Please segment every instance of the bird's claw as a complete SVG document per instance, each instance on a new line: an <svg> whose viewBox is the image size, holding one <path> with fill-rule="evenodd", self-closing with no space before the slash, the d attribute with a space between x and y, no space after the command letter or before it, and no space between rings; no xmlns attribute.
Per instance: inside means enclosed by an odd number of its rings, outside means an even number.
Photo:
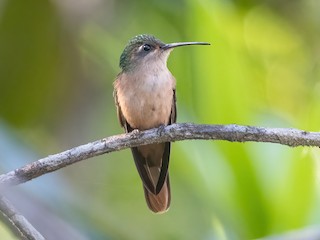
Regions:
<svg viewBox="0 0 320 240"><path fill-rule="evenodd" d="M163 133L166 126L162 124L162 125L159 126L157 130L157 134L161 136L162 136Z"/></svg>
<svg viewBox="0 0 320 240"><path fill-rule="evenodd" d="M140 133L139 129L133 129L132 133L135 134L136 134Z"/></svg>
<svg viewBox="0 0 320 240"><path fill-rule="evenodd" d="M136 137L140 134L140 130L138 129L133 129L130 133L132 134L132 138L138 138Z"/></svg>

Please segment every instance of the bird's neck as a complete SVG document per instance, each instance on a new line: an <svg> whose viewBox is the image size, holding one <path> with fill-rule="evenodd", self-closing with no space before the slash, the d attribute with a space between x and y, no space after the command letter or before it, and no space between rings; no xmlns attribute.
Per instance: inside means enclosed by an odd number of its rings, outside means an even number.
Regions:
<svg viewBox="0 0 320 240"><path fill-rule="evenodd" d="M141 64L137 65L135 69L133 70L137 73L141 73L146 76L152 76L165 74L169 71L167 67L166 61L164 61L164 60L160 58L154 61L143 61Z"/></svg>

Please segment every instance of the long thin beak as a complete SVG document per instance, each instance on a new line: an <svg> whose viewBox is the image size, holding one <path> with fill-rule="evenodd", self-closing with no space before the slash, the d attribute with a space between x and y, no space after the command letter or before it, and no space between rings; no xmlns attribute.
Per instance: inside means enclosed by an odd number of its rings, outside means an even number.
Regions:
<svg viewBox="0 0 320 240"><path fill-rule="evenodd" d="M162 46L161 45L161 49L165 50L177 47L191 45L210 45L210 43L204 42L180 42L176 43L172 43L166 44Z"/></svg>

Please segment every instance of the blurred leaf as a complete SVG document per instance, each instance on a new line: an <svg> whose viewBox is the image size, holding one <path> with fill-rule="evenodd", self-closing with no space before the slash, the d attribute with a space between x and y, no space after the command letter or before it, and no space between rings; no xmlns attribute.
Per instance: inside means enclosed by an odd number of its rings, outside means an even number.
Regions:
<svg viewBox="0 0 320 240"><path fill-rule="evenodd" d="M168 61L168 67L177 80L178 122L257 125L279 127L296 127L308 130L318 131L320 114L319 26L318 1L212 1L208 0L190 1L120 1L95 0L80 4L76 1L37 0L21 1L8 0L0 3L0 118L15 128L15 134L44 156L85 142L122 132L117 120L112 92L112 83L120 70L118 66L120 55L129 38L140 33L151 33L166 42L183 41L208 41L212 46L193 46L174 50ZM172 204L169 212L162 216L150 214L145 203L141 183L129 150L103 156L71 166L59 172L64 178L58 177L61 183L55 185L60 191L40 178L39 182L45 183L46 188L38 192L50 197L51 201L43 198L44 202L55 203L56 210L93 239L235 239L257 238L319 223L318 150L294 149L274 144L185 141L173 144L170 171ZM15 161L8 152L17 153L21 151L17 145L5 145L7 137L3 137L1 147L6 155L1 167L21 165L20 161ZM38 190L38 185L31 181L30 186ZM64 191L59 184L70 186Z"/></svg>
<svg viewBox="0 0 320 240"><path fill-rule="evenodd" d="M9 122L18 126L24 126L30 124L37 124L47 120L56 104L60 103L60 98L63 93L66 86L64 77L62 76L63 70L62 50L59 45L62 40L61 35L61 26L54 7L50 1L42 0L35 0L31 1L7 1L4 5L2 10L3 14L0 18L0 115Z"/></svg>

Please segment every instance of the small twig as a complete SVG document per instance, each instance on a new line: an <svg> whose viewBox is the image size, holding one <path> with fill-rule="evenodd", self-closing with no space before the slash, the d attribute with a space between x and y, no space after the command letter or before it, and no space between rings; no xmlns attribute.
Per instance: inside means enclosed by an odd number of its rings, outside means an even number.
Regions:
<svg viewBox="0 0 320 240"><path fill-rule="evenodd" d="M31 224L24 216L17 212L17 211L14 207L10 202L9 200L2 196L0 196L0 212L4 215L5 219L9 221L10 223L12 232L14 232L19 238L27 240L43 240L45 239Z"/></svg>
<svg viewBox="0 0 320 240"><path fill-rule="evenodd" d="M5 174L0 175L0 185L5 186L20 184L40 176L44 174L49 173L79 161L103 154L131 147L154 143L169 142L179 141L189 139L218 140L225 140L233 142L244 142L251 141L276 143L293 147L300 146L320 146L320 133L316 132L308 132L295 129L275 128L268 128L248 126L232 125L201 125L186 123L181 124L175 124L159 129L153 129L141 132L136 132L114 136L103 139L73 148L57 154L46 157Z"/></svg>

